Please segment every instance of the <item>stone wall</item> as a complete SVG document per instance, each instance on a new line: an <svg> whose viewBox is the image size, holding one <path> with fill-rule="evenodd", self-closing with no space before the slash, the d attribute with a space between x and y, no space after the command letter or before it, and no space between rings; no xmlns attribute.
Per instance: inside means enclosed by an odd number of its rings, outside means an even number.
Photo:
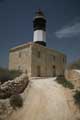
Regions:
<svg viewBox="0 0 80 120"><path fill-rule="evenodd" d="M45 77L51 77L55 75L55 74L58 75L63 75L64 73L64 71L66 63L66 56L63 54L57 51L51 49L47 49L49 48L36 44L33 44L32 47L32 59L31 57L32 62L30 63L32 63L31 68L31 74L33 77L37 76L38 72L38 67L40 67L40 76ZM55 65L55 69L54 71L54 67Z"/></svg>
<svg viewBox="0 0 80 120"><path fill-rule="evenodd" d="M0 120L9 120L9 119L11 115L14 111L13 107L10 103L10 100L13 95L19 95L23 98L22 99L24 103L24 97L21 95L24 95L24 92L27 91L27 90L29 86L29 81L27 75L28 74L22 74L22 75L18 77L13 80L6 81L6 82L0 85Z"/></svg>
<svg viewBox="0 0 80 120"><path fill-rule="evenodd" d="M23 45L16 48L11 49L9 55L9 70L16 70L14 69L19 70L20 70L24 72L27 72L28 76L31 76L31 48L30 44L25 45L27 46Z"/></svg>
<svg viewBox="0 0 80 120"><path fill-rule="evenodd" d="M23 91L24 93L25 87L26 89L29 82L27 75L28 74L22 74L22 75L18 77L13 80L8 80L10 81L4 82L4 83L0 85L0 99L6 99L13 95L17 94L21 94Z"/></svg>

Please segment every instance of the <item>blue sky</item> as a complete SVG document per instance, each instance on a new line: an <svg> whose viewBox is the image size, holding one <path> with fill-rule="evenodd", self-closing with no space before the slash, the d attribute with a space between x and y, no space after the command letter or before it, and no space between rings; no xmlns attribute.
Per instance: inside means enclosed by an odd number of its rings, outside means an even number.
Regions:
<svg viewBox="0 0 80 120"><path fill-rule="evenodd" d="M70 62L74 61L79 58L80 58L80 0L0 0L0 66L3 67L7 67L8 65L8 60L9 50L10 48L20 44L29 42L33 40L33 23L32 25L33 18L37 9L40 8L41 8L46 16L47 20L47 46L51 48L58 49L56 50L62 51L66 54L68 58L68 62Z"/></svg>

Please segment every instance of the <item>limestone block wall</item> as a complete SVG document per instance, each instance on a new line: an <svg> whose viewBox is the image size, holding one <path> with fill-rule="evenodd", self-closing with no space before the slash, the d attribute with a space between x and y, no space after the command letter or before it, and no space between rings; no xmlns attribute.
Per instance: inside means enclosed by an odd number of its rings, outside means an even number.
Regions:
<svg viewBox="0 0 80 120"><path fill-rule="evenodd" d="M33 77L37 76L38 72L38 69L37 69L40 65L40 76L45 76L47 75L46 71L47 73L46 68L47 70L46 66L47 68L46 63L46 56L47 58L46 54L46 50L44 49L45 48L41 49L43 47L39 46L41 45L33 44L32 49L32 56L31 61L32 59L31 70L31 74ZM40 55L39 56L39 54L40 54ZM45 62L45 63L44 64L44 62Z"/></svg>
<svg viewBox="0 0 80 120"><path fill-rule="evenodd" d="M20 48L11 49L11 50L9 54L9 69L12 70L20 70L24 72L26 71L29 77L30 75L31 77L31 46L25 46L27 47L23 46L25 47L21 46L20 47Z"/></svg>
<svg viewBox="0 0 80 120"><path fill-rule="evenodd" d="M32 59L31 57L32 62L30 63L32 63L31 66L31 74L33 77L38 75L38 67L40 67L40 76L46 77L44 76L49 77L54 76L54 71L56 75L63 75L64 73L64 71L66 63L66 56L63 54L54 50L46 48L46 47L36 44L33 44L32 47L32 57L31 55ZM55 67L55 72L54 69L54 65Z"/></svg>

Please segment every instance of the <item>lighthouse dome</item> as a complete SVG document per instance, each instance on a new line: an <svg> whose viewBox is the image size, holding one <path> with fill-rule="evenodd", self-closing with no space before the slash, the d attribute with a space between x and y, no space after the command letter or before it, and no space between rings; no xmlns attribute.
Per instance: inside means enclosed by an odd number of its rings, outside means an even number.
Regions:
<svg viewBox="0 0 80 120"><path fill-rule="evenodd" d="M37 11L35 16L34 19L38 18L42 18L45 19L45 16L41 9L37 9L39 10Z"/></svg>

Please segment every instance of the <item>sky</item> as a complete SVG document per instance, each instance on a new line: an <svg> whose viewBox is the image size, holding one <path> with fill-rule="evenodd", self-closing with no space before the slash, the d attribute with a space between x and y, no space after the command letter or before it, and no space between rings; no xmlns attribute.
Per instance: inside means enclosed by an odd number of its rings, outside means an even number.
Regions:
<svg viewBox="0 0 80 120"><path fill-rule="evenodd" d="M35 12L40 8L44 13L46 17L47 21L47 37L46 39L47 43L47 47L56 49L66 54L67 55L68 63L70 63L80 58L80 0L0 0L0 67L8 67L9 49L20 44L23 44L28 42L33 41L33 17L35 16Z"/></svg>

